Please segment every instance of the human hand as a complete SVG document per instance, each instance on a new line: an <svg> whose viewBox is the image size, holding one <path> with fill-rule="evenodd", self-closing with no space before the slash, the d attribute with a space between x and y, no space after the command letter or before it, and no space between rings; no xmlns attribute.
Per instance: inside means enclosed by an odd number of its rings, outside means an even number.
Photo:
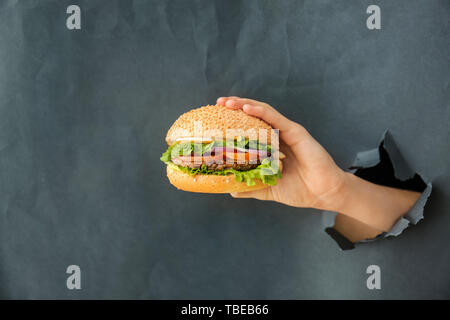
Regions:
<svg viewBox="0 0 450 320"><path fill-rule="evenodd" d="M242 109L245 113L259 118L265 121L280 132L280 149L287 156L283 161L283 176L276 185L269 188L254 191L231 194L236 198L254 198L262 200L271 200L297 207L310 207L323 210L335 211L355 220L358 224L342 220L340 229L347 229L346 234L350 234L353 238L367 236L389 230L395 222L411 208L421 194L417 192L398 189L374 184L342 170L336 165L332 158L320 144L301 125L286 118L268 104L254 100L232 96L217 98L217 104L232 109Z"/></svg>
<svg viewBox="0 0 450 320"><path fill-rule="evenodd" d="M233 193L232 196L238 198L255 198L261 200L271 200L297 207L311 207L326 210L334 210L338 208L346 175L344 171L339 168L327 152L301 125L286 118L268 104L254 100L236 97L222 97L217 99L217 104L232 109L241 109L248 114L261 119L280 131L280 150L287 156L283 161L283 176L276 185L269 188L247 192Z"/></svg>

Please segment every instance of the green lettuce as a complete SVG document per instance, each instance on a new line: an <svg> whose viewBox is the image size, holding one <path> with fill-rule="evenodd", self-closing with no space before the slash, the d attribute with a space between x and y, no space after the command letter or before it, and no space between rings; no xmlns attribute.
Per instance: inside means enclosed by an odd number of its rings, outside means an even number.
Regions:
<svg viewBox="0 0 450 320"><path fill-rule="evenodd" d="M219 175L221 176L234 174L236 180L240 182L246 182L249 187L256 184L255 180L260 179L265 184L273 186L277 184L277 179L281 178L281 172L277 163L268 159L264 159L260 165L253 169L245 171L241 171L233 169L226 169L218 171L210 170L204 165L195 169L194 168L178 166L171 161L172 156L189 155L193 152L197 154L202 154L210 152L214 146L223 146L225 142L219 141L214 141L210 143L193 143L189 142L176 144L169 147L166 152L163 153L160 160L176 170L192 175L202 174L203 175ZM258 148L265 148L271 146L261 145L257 142L245 140L235 141L235 147L246 148L250 146Z"/></svg>
<svg viewBox="0 0 450 320"><path fill-rule="evenodd" d="M228 141L213 141L209 143L200 143L188 142L180 143L170 146L166 152L162 154L161 160L164 162L170 161L171 157L184 156L190 155L193 153L200 155L206 154L211 152L214 147L226 147L224 146L236 147L242 149L246 149L267 150L267 152L271 152L271 145L260 144L258 140L248 140L248 138L238 137L236 140L227 142Z"/></svg>
<svg viewBox="0 0 450 320"><path fill-rule="evenodd" d="M265 184L273 186L277 184L277 179L281 178L281 172L278 166L273 162L268 159L264 159L260 165L257 168L245 171L240 171L232 169L227 169L222 171L234 174L237 181L242 182L246 182L249 187L256 184L254 180L259 179Z"/></svg>

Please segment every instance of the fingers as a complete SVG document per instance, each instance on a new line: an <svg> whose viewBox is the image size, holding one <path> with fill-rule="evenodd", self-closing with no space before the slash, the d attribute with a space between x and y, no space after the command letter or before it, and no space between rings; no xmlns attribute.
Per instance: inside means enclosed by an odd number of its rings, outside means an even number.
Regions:
<svg viewBox="0 0 450 320"><path fill-rule="evenodd" d="M263 103L258 101L246 98L242 98L235 96L231 96L227 97L221 97L217 99L217 104L220 105L225 106L232 109L242 109L243 105L246 104L257 104L269 106L269 105Z"/></svg>
<svg viewBox="0 0 450 320"><path fill-rule="evenodd" d="M250 99L235 97L222 97L217 100L217 104L226 106L227 108L234 109L241 109L248 114L259 118L270 124L273 127L280 130L281 138L290 146L295 144L304 139L309 138L308 132L300 125L286 118L271 106L265 103Z"/></svg>
<svg viewBox="0 0 450 320"><path fill-rule="evenodd" d="M235 99L239 99L239 97L233 96L229 97L222 97L218 98L216 103L220 106L225 106L228 101L233 101ZM234 104L231 102L229 102L229 105L230 107Z"/></svg>
<svg viewBox="0 0 450 320"><path fill-rule="evenodd" d="M283 116L277 111L271 107L267 104L254 100L245 98L233 97L222 97L217 100L217 104L223 105L231 109L241 109L245 112L256 117L260 118L273 126L281 131L283 130L285 131L289 129L294 123Z"/></svg>
<svg viewBox="0 0 450 320"><path fill-rule="evenodd" d="M271 189L272 188L266 188L264 189L252 191L244 192L229 193L234 198L252 198L260 200L273 200Z"/></svg>
<svg viewBox="0 0 450 320"><path fill-rule="evenodd" d="M273 127L278 129L281 131L287 131L291 130L295 123L294 123L282 115L274 109L261 105L257 105L245 103L242 108L244 112L250 115L254 116L263 120L268 123Z"/></svg>

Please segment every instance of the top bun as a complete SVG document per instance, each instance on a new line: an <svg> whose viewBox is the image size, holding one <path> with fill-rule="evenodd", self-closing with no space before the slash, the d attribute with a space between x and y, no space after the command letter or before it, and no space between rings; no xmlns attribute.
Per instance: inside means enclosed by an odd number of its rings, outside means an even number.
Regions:
<svg viewBox="0 0 450 320"><path fill-rule="evenodd" d="M196 138L202 138L206 140L213 137L207 131L211 132L215 131L214 135L221 134L224 140L226 137L227 129L236 130L241 130L244 132L250 129L254 129L252 138L259 138L259 129L267 129L267 137L262 136L261 139L266 141L260 141L270 145L271 131L272 127L262 120L247 114L241 110L233 110L222 106L212 105L208 105L190 111L181 115L174 123L169 130L166 137L166 142L170 145L176 143L177 139ZM199 123L200 120L202 132L198 128L194 131L195 122Z"/></svg>

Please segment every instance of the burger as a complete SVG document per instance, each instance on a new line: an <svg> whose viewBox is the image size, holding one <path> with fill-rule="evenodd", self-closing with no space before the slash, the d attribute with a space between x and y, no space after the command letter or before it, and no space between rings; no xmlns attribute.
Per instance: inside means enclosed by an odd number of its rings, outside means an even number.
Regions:
<svg viewBox="0 0 450 320"><path fill-rule="evenodd" d="M180 116L173 124L167 133L166 140L168 147L167 151L163 153L160 159L167 165L167 175L170 183L177 188L185 191L205 193L222 193L243 192L261 189L276 185L281 176L283 155L278 149L278 132L261 119L248 115L241 110L233 110L222 106L209 105L189 111Z"/></svg>

